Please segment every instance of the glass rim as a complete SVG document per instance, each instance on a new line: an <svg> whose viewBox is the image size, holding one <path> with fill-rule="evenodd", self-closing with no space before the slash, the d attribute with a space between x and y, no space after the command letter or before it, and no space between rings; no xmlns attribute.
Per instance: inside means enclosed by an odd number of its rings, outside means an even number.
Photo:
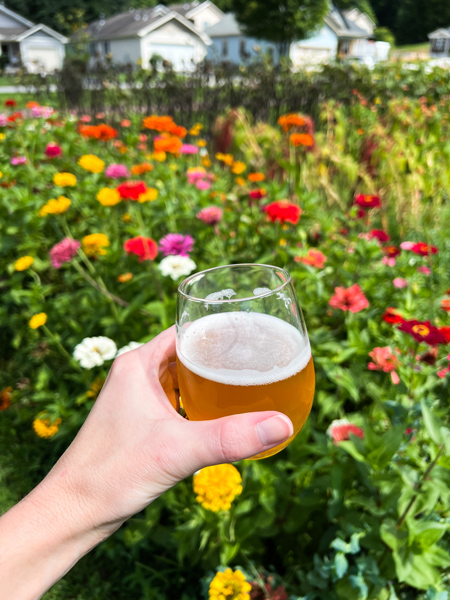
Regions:
<svg viewBox="0 0 450 600"><path fill-rule="evenodd" d="M239 263L235 264L225 265L214 267L192 274L181 282L178 287L178 293L185 299L190 301L199 302L206 304L214 304L218 305L228 303L237 303L269 297L281 291L292 282L290 274L285 269L273 265L269 265L261 263ZM218 270L228 268L235 268L237 267L264 267L273 270L280 270L286 277L286 281L281 285L274 289L264 293L243 298L235 298L216 300L195 297L188 294L181 289L197 276L202 275Z"/></svg>

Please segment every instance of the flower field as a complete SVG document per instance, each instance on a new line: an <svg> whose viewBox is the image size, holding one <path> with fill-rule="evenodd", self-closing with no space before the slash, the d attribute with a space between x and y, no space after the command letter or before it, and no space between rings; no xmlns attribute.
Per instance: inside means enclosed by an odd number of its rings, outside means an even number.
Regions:
<svg viewBox="0 0 450 600"><path fill-rule="evenodd" d="M436 104L424 98L369 101L356 89L349 105L325 102L316 121L297 113L280 115L277 126L253 122L251 115L239 108L218 116L211 132L198 123L177 123L169 116L129 113L118 119L107 114L77 115L30 102L20 111L12 100L0 111L0 503L3 511L38 482L73 438L96 400L114 358L148 341L174 322L177 286L190 273L222 264L254 262L283 266L292 275L309 332L317 379L313 411L303 431L287 449L270 459L206 468L168 492L131 520L44 597L49 600L66 598L271 600L447 599L450 591L450 200L450 97Z"/></svg>

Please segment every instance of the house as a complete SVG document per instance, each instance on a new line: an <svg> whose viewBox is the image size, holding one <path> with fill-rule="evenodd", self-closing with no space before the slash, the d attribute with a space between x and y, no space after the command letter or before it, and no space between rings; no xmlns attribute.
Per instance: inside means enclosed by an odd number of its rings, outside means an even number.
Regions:
<svg viewBox="0 0 450 600"><path fill-rule="evenodd" d="M30 72L50 72L61 69L65 54L65 44L69 41L66 37L42 24L35 24L0 4L0 65L7 71L13 71L22 65Z"/></svg>
<svg viewBox="0 0 450 600"><path fill-rule="evenodd" d="M430 56L435 58L442 57L448 57L450 49L450 28L439 28L428 35L430 42Z"/></svg>
<svg viewBox="0 0 450 600"><path fill-rule="evenodd" d="M206 57L208 47L212 42L206 34L195 27L194 21L187 18L177 11L165 6L159 5L149 9L133 9L106 19L102 18L88 25L84 31L90 38L90 53L93 60L103 60L107 57L117 64L139 64L146 69L152 56L157 55L171 63L174 69L179 71L192 69Z"/></svg>
<svg viewBox="0 0 450 600"><path fill-rule="evenodd" d="M169 9L177 12L189 20L193 22L196 29L203 32L206 28L211 27L218 23L224 16L223 12L209 0L200 3L199 0L195 0L191 3L175 4L169 5Z"/></svg>

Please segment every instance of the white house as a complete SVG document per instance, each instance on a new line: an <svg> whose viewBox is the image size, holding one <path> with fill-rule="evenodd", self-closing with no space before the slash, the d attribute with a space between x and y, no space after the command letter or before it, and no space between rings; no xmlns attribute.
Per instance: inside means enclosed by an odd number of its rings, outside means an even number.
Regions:
<svg viewBox="0 0 450 600"><path fill-rule="evenodd" d="M428 35L430 42L430 55L433 57L448 57L450 49L450 28L439 28Z"/></svg>
<svg viewBox="0 0 450 600"><path fill-rule="evenodd" d="M90 51L93 60L104 60L107 56L116 64L141 64L142 68L147 68L152 55L157 55L170 62L175 70L187 70L192 69L205 58L208 46L212 43L209 37L203 32L196 28L194 22L169 7L159 5L149 9L133 9L106 19L102 18L92 23L84 30L91 38Z"/></svg>
<svg viewBox="0 0 450 600"><path fill-rule="evenodd" d="M190 3L171 4L168 8L177 12L189 20L192 21L196 29L203 32L206 28L214 26L216 24L225 16L223 12L209 0L202 2L195 0Z"/></svg>
<svg viewBox="0 0 450 600"><path fill-rule="evenodd" d="M30 72L50 72L61 69L65 54L65 44L69 41L66 37L42 24L35 24L0 4L0 63L6 71L13 70L22 65Z"/></svg>

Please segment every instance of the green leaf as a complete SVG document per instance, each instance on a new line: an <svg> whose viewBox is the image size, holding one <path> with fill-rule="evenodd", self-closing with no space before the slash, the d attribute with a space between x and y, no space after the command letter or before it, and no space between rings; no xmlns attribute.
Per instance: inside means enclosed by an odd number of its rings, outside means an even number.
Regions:
<svg viewBox="0 0 450 600"><path fill-rule="evenodd" d="M443 456L438 460L437 465L438 465L445 468L446 469L450 469L450 456Z"/></svg>
<svg viewBox="0 0 450 600"><path fill-rule="evenodd" d="M338 552L335 557L334 563L337 577L340 579L347 573L348 567L348 562L346 558L344 553L340 552Z"/></svg>
<svg viewBox="0 0 450 600"><path fill-rule="evenodd" d="M346 553L350 553L351 549L350 545L340 538L336 538L331 542L330 547L331 547L340 552Z"/></svg>
<svg viewBox="0 0 450 600"><path fill-rule="evenodd" d="M436 444L440 445L444 444L443 429L445 429L443 423L433 414L431 410L422 399L421 404L422 414L425 426L428 433L430 437Z"/></svg>
<svg viewBox="0 0 450 600"><path fill-rule="evenodd" d="M380 445L376 449L371 451L367 456L367 460L379 469L383 469L387 466L398 449L403 440L404 435L403 430L404 430L403 426L397 426L399 427L393 428L380 438Z"/></svg>
<svg viewBox="0 0 450 600"><path fill-rule="evenodd" d="M437 543L448 529L450 525L429 521L424 521L420 522L414 522L413 531L410 530L410 536L412 535L414 544L418 546L422 549L427 549Z"/></svg>
<svg viewBox="0 0 450 600"><path fill-rule="evenodd" d="M408 532L403 529L398 528L395 521L391 519L385 521L380 528L380 536L384 543L390 548L395 551L399 550L407 544L408 538Z"/></svg>

